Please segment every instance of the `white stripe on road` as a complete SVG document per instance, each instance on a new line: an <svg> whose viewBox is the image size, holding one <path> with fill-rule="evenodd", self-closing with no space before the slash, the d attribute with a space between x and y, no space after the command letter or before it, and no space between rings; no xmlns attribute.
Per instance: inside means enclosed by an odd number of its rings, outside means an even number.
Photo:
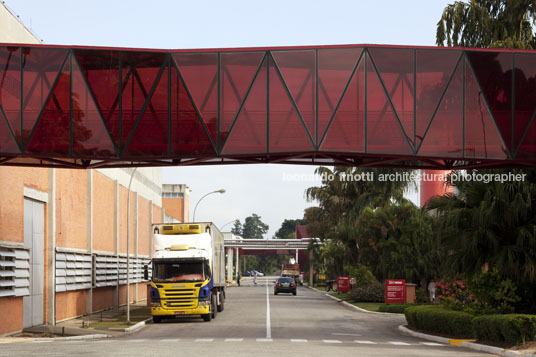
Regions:
<svg viewBox="0 0 536 357"><path fill-rule="evenodd" d="M342 343L341 341L337 340L321 340L325 343Z"/></svg>
<svg viewBox="0 0 536 357"><path fill-rule="evenodd" d="M141 342L145 342L148 340L146 339L134 339L132 340L128 340L128 342L132 342L136 343Z"/></svg>
<svg viewBox="0 0 536 357"><path fill-rule="evenodd" d="M387 343L394 345L400 345L409 346L410 344L408 343L396 341L390 341Z"/></svg>
<svg viewBox="0 0 536 357"><path fill-rule="evenodd" d="M225 342L242 342L243 340L243 338L227 338L226 337Z"/></svg>
<svg viewBox="0 0 536 357"><path fill-rule="evenodd" d="M271 332L270 313L269 295L268 282L266 279L266 301L267 305L266 320L266 339L271 339Z"/></svg>
<svg viewBox="0 0 536 357"><path fill-rule="evenodd" d="M180 339L164 339L160 340L160 342L178 342L182 340Z"/></svg>
<svg viewBox="0 0 536 357"><path fill-rule="evenodd" d="M257 338L256 341L259 342L273 342L273 339L269 338Z"/></svg>
<svg viewBox="0 0 536 357"><path fill-rule="evenodd" d="M309 341L306 339L292 339L289 341L297 343L305 343Z"/></svg>
<svg viewBox="0 0 536 357"><path fill-rule="evenodd" d="M372 341L366 340L354 340L354 342L361 344L377 344L377 343Z"/></svg>
<svg viewBox="0 0 536 357"><path fill-rule="evenodd" d="M422 344L428 346L444 346L443 344L432 342L419 342Z"/></svg>
<svg viewBox="0 0 536 357"><path fill-rule="evenodd" d="M206 338L202 339L196 339L195 342L212 342L215 340L212 338Z"/></svg>
<svg viewBox="0 0 536 357"><path fill-rule="evenodd" d="M344 333L332 333L332 335L347 336L363 336L360 334Z"/></svg>

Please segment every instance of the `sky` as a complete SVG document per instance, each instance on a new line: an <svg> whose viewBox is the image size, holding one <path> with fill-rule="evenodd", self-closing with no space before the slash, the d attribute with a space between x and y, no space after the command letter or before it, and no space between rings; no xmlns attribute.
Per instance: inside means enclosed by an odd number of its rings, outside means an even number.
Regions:
<svg viewBox="0 0 536 357"><path fill-rule="evenodd" d="M162 0L148 1L130 0L126 1L110 0L75 1L71 0L4 0L5 4L46 44L168 49L180 49L355 44L374 44L435 46L436 25L446 5L454 0L385 0L381 1L359 0L306 0L281 0L259 1L252 0L202 1ZM191 219L197 202L196 221L213 221L226 232L236 218L242 221L254 212L271 228L264 238L271 238L285 219L302 218L304 209L315 204L306 200L304 194L306 188L320 184L319 178L313 179L315 166L271 165L237 165L164 168L163 183L185 183L191 188ZM212 194L199 201L204 194L224 188L225 194Z"/></svg>

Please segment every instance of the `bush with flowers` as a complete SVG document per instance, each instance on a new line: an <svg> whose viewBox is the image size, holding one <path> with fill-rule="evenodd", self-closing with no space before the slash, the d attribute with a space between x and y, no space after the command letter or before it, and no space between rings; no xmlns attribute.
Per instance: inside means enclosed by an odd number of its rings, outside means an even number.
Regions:
<svg viewBox="0 0 536 357"><path fill-rule="evenodd" d="M446 307L445 308L457 311L462 311L470 306L474 299L471 294L462 280L440 280L436 285L436 296L439 300L442 306Z"/></svg>

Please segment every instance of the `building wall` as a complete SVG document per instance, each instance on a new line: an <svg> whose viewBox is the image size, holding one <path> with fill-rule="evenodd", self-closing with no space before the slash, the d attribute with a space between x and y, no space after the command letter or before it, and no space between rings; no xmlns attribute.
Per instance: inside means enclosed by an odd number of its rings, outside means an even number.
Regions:
<svg viewBox="0 0 536 357"><path fill-rule="evenodd" d="M0 37L0 43L17 43L40 44L40 40L28 29L24 26L14 14L2 3L0 3L0 26L1 30Z"/></svg>
<svg viewBox="0 0 536 357"><path fill-rule="evenodd" d="M22 330L23 326L23 297L9 297L7 298L0 298L0 336L10 333Z"/></svg>
<svg viewBox="0 0 536 357"><path fill-rule="evenodd" d="M162 198L162 207L164 208L167 215L172 217L181 222L187 222L189 217L185 216L184 208L184 204L185 198Z"/></svg>
<svg viewBox="0 0 536 357"><path fill-rule="evenodd" d="M92 247L94 251L110 252L114 252L115 246L114 223L114 215L110 213L115 211L114 181L108 177L99 172L95 171L93 177L93 203L92 207L93 223L93 245Z"/></svg>
<svg viewBox="0 0 536 357"><path fill-rule="evenodd" d="M66 292L56 293L56 321L60 321L74 317L84 315L86 312L86 306L87 290L77 290Z"/></svg>
<svg viewBox="0 0 536 357"><path fill-rule="evenodd" d="M138 243L137 248L138 246L137 254L139 255L150 256L150 238L151 226L152 222L150 222L150 201L148 201L143 198L138 198L138 216L137 221L138 227L137 232L138 240L137 238Z"/></svg>
<svg viewBox="0 0 536 357"><path fill-rule="evenodd" d="M87 216L87 173L83 170L56 169L56 247L66 247L78 249L87 249L88 245L87 228L88 223L86 218Z"/></svg>

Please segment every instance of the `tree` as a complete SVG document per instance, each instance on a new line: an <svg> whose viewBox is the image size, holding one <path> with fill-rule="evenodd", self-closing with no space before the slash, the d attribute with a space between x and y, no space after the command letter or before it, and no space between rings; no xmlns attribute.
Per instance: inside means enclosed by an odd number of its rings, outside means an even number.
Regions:
<svg viewBox="0 0 536 357"><path fill-rule="evenodd" d="M274 236L274 238L279 239L295 239L296 237L296 227L299 225L305 225L306 221L303 219L285 219L282 224L280 228L276 232Z"/></svg>
<svg viewBox="0 0 536 357"><path fill-rule="evenodd" d="M269 226L261 221L261 217L254 213L252 215L246 218L244 223L242 227L242 237L246 239L264 239L264 235L269 231Z"/></svg>
<svg viewBox="0 0 536 357"><path fill-rule="evenodd" d="M445 44L449 46L496 48L509 48L532 49L536 47L533 25L536 21L536 0L471 0L468 2L456 1L445 8L440 20L437 25L436 43L441 46Z"/></svg>
<svg viewBox="0 0 536 357"><path fill-rule="evenodd" d="M242 236L242 225L240 222L240 220L236 219L238 220L235 220L233 227L231 230L232 233L238 236Z"/></svg>

